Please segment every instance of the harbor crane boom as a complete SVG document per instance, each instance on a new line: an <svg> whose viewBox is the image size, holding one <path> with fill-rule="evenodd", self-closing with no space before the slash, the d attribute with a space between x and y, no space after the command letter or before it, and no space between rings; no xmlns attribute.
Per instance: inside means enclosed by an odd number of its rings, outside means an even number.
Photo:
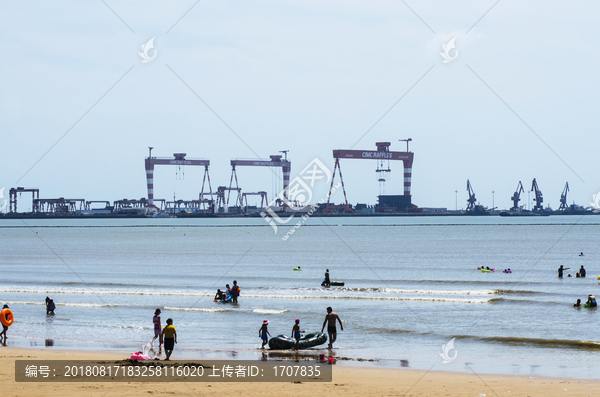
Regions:
<svg viewBox="0 0 600 397"><path fill-rule="evenodd" d="M474 191L471 184L469 180L467 180L467 191L469 195L468 202L467 211L474 211L476 206L477 199L476 199Z"/></svg>
<svg viewBox="0 0 600 397"><path fill-rule="evenodd" d="M543 209L543 204L542 206L543 200L543 196L541 191L538 186L535 177L532 182L532 186L531 191L535 191L535 196L534 200L536 204L533 208L533 210L538 211L542 211Z"/></svg>
<svg viewBox="0 0 600 397"><path fill-rule="evenodd" d="M519 183L515 192L511 198L513 202L513 208L512 206L510 210L512 211L516 211L520 208L518 204L520 200L520 194L524 192L524 189L520 180Z"/></svg>
<svg viewBox="0 0 600 397"><path fill-rule="evenodd" d="M564 211L568 209L569 207L567 203L567 193L569 190L569 186L567 181L561 195L559 211Z"/></svg>

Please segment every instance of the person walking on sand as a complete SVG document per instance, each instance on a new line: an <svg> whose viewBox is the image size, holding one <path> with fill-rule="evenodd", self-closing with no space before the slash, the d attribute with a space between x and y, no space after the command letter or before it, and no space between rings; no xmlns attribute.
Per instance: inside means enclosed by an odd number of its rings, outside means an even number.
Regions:
<svg viewBox="0 0 600 397"><path fill-rule="evenodd" d="M293 349L294 350L298 351L299 349L299 343L301 336L301 334L299 324L300 320L299 319L295 319L295 323L292 330L292 335L291 335L296 341L296 343Z"/></svg>
<svg viewBox="0 0 600 397"><path fill-rule="evenodd" d="M329 269L326 269L324 283L325 286L330 287L331 283L329 273Z"/></svg>
<svg viewBox="0 0 600 397"><path fill-rule="evenodd" d="M238 285L236 280L233 281L233 285L231 288L232 303L238 303L237 300L238 297L240 293L240 289Z"/></svg>
<svg viewBox="0 0 600 397"><path fill-rule="evenodd" d="M343 325L341 320L337 314L333 312L331 307L327 307L327 314L324 321L321 332L323 332L325 326L327 323L327 329L329 340L328 348L331 349L333 348L333 344L336 340L337 336L336 324L336 320L339 321L342 332L343 330Z"/></svg>
<svg viewBox="0 0 600 397"><path fill-rule="evenodd" d="M259 330L259 336L262 340L262 344L261 349L265 349L264 348L268 341L268 337L270 337L271 336L267 328L269 321L265 319L262 324L261 328Z"/></svg>
<svg viewBox="0 0 600 397"><path fill-rule="evenodd" d="M161 319L160 317L161 311L158 307L155 311L153 318L154 332L154 336L151 343L152 345L157 336L159 339L159 351L163 344L163 335L161 325Z"/></svg>
<svg viewBox="0 0 600 397"><path fill-rule="evenodd" d="M169 360L174 348L174 346L177 342L177 335L175 327L173 325L173 320L170 318L166 321L168 325L163 328L162 333L164 337L164 345L166 357L165 360L167 361Z"/></svg>

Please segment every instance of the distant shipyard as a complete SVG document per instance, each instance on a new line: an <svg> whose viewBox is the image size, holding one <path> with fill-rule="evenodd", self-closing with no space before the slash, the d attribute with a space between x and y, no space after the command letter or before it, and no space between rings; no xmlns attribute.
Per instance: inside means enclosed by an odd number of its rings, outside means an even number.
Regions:
<svg viewBox="0 0 600 397"><path fill-rule="evenodd" d="M508 210L502 211L480 205L470 181L465 182L468 195L466 210L420 207L412 203L411 183L414 154L408 149L412 138L399 140L406 143L406 151L390 151L391 142L376 142L376 150L333 150L334 166L326 202L312 203L302 203L294 198L294 186L290 187L291 160L287 158L288 151L284 150L268 159L232 159L230 163L232 171L229 186L219 186L213 191L209 175L210 159L187 157L187 153L174 153L172 157L157 157L152 155L153 147L149 147L149 154L145 161L147 196L139 199L122 199L113 201L60 198L40 198L40 190L36 188L15 187L9 190L8 212L0 215L0 219L21 218L55 218L194 217L241 217L264 216L265 212L274 213L301 213L310 207L312 216L417 216L446 215L487 216L491 215L512 216L589 215L597 214L592 209L566 203L569 186L567 181L560 197L560 207L556 210L543 206L543 195L534 177L531 190L535 204L530 210L519 204L524 188L520 180L511 199L512 207ZM168 200L154 198L154 168L159 165L204 167L204 174L198 198L190 200ZM376 205L349 204L342 177L341 160L375 160L380 191ZM283 191L269 202L266 191L246 192L239 187L236 167L268 167L282 170ZM390 161L403 161L403 195L385 195L385 186L391 172ZM345 201L337 205L330 202L331 194L335 191L334 182L338 174ZM19 207L24 207L22 194L31 194L32 200L27 212L20 211ZM248 205L248 196L260 196L260 205Z"/></svg>

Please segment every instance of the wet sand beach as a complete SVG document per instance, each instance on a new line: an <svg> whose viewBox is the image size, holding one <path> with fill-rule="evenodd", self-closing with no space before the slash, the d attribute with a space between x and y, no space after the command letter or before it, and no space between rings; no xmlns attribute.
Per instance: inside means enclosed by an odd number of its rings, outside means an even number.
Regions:
<svg viewBox="0 0 600 397"><path fill-rule="evenodd" d="M160 395L195 396L212 396L236 394L250 397L257 396L279 396L283 395L306 396L324 395L335 396L359 395L364 396L444 396L455 397L484 395L489 396L533 397L537 396L552 397L556 396L583 397L597 396L600 385L598 381L522 376L490 375L402 369L375 368L371 365L360 367L349 367L341 365L333 365L333 381L329 383L234 383L142 383L132 382L98 383L17 383L14 376L15 369L14 365L16 359L79 360L123 360L124 356L116 353L80 351L53 351L25 348L2 347L0 361L0 384L2 384L2 394L6 396L32 396L36 395L55 396L137 396Z"/></svg>

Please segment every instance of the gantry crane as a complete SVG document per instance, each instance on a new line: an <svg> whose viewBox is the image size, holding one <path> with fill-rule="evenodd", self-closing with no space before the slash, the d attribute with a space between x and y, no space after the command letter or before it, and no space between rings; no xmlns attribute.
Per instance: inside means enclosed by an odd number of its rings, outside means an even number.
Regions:
<svg viewBox="0 0 600 397"><path fill-rule="evenodd" d="M541 191L538 186L535 177L532 182L532 186L531 191L535 191L535 196L534 200L536 204L533 208L534 211L543 211L543 196Z"/></svg>
<svg viewBox="0 0 600 397"><path fill-rule="evenodd" d="M411 183L413 159L414 159L414 153L408 151L408 142L413 139L399 140L407 142L407 152L397 152L388 150L392 142L376 142L377 150L345 150L333 149L333 158L335 158L335 163L327 203L323 212L333 212L338 207L330 205L330 198L333 192L333 186L337 170L339 171L340 179L344 196L345 204L340 206L339 210L343 212L353 212L348 203L339 160L346 159L379 160L376 172L380 173L379 183L384 183L386 180L385 172L390 172L389 165L389 160L398 160L403 162L404 170L404 196L408 196L408 205L410 208ZM380 189L383 193L383 184ZM387 160L387 166L383 163Z"/></svg>
<svg viewBox="0 0 600 397"><path fill-rule="evenodd" d="M517 187L517 188L511 199L513 201L513 205L510 209L511 211L515 211L519 210L519 206L518 204L520 200L520 194L524 192L524 189L520 180Z"/></svg>
<svg viewBox="0 0 600 397"><path fill-rule="evenodd" d="M199 207L203 204L207 204L211 206L213 202L212 195L213 194L210 181L209 171L210 160L206 159L186 158L186 153L174 153L173 158L165 157L153 157L151 154L153 147L149 147L149 155L145 160L145 165L147 184L148 197L147 204L150 207L155 207L153 202L154 200L154 169L155 165L197 166L204 166L205 170L200 195L200 200ZM203 199L205 183L207 180L211 200Z"/></svg>
<svg viewBox="0 0 600 397"><path fill-rule="evenodd" d="M567 181L561 195L560 202L560 206L558 210L561 211L565 211L569 209L569 207L567 203L567 193L569 190L569 186Z"/></svg>
<svg viewBox="0 0 600 397"><path fill-rule="evenodd" d="M230 180L230 184L227 197L225 204L227 207L229 204L230 191L238 191L238 197L235 203L239 202L239 207L243 206L241 193L239 189L236 167L242 166L265 167L279 167L282 169L283 179L283 190L282 194L283 200L281 199L276 200L277 205L287 205L286 203L288 198L289 190L291 166L291 161L287 159L287 154L289 150L279 151L284 154L285 158L282 159L283 155L270 155L270 160L260 159L232 159L230 163L232 167L232 172ZM236 184L236 188L233 187L233 180ZM260 195L260 192L255 193Z"/></svg>

